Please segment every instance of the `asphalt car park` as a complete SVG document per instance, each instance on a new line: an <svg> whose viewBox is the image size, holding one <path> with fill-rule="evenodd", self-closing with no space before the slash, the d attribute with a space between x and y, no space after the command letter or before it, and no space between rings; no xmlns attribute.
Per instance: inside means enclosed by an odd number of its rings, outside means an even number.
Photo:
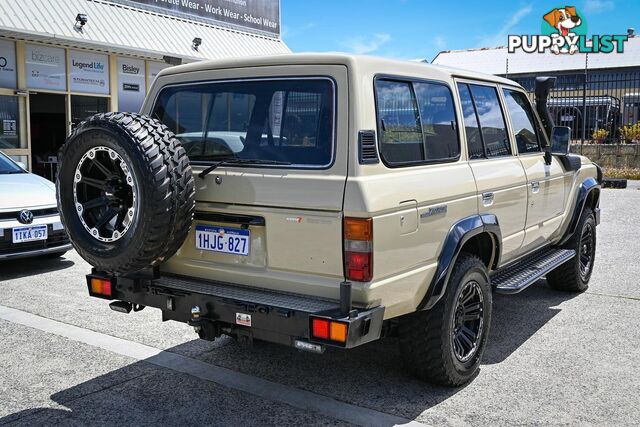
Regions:
<svg viewBox="0 0 640 427"><path fill-rule="evenodd" d="M88 298L84 278L90 267L73 251L58 260L26 259L0 265L0 424L117 424L301 424L397 424L414 421L426 424L472 425L499 424L570 424L631 425L640 420L640 406L637 361L640 357L640 288L638 284L640 237L636 214L640 206L640 185L632 182L627 190L602 190L602 222L598 229L596 267L587 292L577 295L550 290L543 279L518 295L495 295L492 328L480 374L463 388L439 388L413 379L399 366L400 354L394 338L390 338L349 351L330 350L321 356L275 345L257 342L249 349L226 337L212 343L198 340L190 327L172 322L161 323L160 312L149 309L127 315L112 312L104 301Z"/></svg>

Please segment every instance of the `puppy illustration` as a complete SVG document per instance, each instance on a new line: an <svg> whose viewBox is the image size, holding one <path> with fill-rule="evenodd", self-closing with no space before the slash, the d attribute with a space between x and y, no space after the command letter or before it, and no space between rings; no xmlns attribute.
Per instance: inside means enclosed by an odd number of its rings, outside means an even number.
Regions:
<svg viewBox="0 0 640 427"><path fill-rule="evenodd" d="M554 28L558 30L558 35L564 37L571 35L576 35L572 31L575 27L580 26L582 22L580 17L577 15L576 8L572 6L566 6L563 8L556 8L544 15L543 19L547 22ZM578 46L572 44L568 50L566 46L561 49L556 45L552 45L551 49L555 54L564 53L574 54L578 50Z"/></svg>

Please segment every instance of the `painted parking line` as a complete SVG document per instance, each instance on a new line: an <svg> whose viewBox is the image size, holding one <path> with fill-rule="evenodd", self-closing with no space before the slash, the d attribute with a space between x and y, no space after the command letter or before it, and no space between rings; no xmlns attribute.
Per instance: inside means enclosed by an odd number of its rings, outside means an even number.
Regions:
<svg viewBox="0 0 640 427"><path fill-rule="evenodd" d="M0 305L0 319L63 337L158 366L186 374L227 387L304 410L313 411L323 415L354 424L370 426L389 426L396 425L423 426L423 424L385 413L342 402L326 396L284 385L203 362L195 359L142 344L56 321L23 311Z"/></svg>

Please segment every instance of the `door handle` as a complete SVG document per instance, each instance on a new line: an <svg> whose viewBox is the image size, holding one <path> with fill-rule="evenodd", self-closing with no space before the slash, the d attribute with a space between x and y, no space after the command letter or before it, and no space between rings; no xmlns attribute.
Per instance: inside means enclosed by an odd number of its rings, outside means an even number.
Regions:
<svg viewBox="0 0 640 427"><path fill-rule="evenodd" d="M493 204L494 200L494 193L492 192L486 192L482 194L482 198L483 204L485 207L491 206Z"/></svg>
<svg viewBox="0 0 640 427"><path fill-rule="evenodd" d="M535 194L539 192L540 188L540 184L538 181L534 181L532 182L531 183L531 189L533 194Z"/></svg>

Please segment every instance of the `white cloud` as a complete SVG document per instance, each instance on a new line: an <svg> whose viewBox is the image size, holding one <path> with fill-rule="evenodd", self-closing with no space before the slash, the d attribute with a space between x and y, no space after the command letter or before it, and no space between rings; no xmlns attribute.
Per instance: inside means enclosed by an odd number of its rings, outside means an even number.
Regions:
<svg viewBox="0 0 640 427"><path fill-rule="evenodd" d="M512 15L509 18L497 32L491 35L485 36L480 40L479 47L494 47L507 44L507 37L512 29L526 16L531 13L533 9L532 5L528 5L519 9Z"/></svg>
<svg viewBox="0 0 640 427"><path fill-rule="evenodd" d="M433 40L433 42L436 48L440 50L443 50L446 46L446 41L444 37L442 36L436 36Z"/></svg>
<svg viewBox="0 0 640 427"><path fill-rule="evenodd" d="M614 8L614 2L611 0L587 0L584 5L582 9L585 13L597 13L606 11Z"/></svg>
<svg viewBox="0 0 640 427"><path fill-rule="evenodd" d="M281 37L283 38L294 37L299 34L309 30L317 26L315 22L308 22L303 25L298 27L291 27L282 25L281 30Z"/></svg>
<svg viewBox="0 0 640 427"><path fill-rule="evenodd" d="M384 33L377 33L370 37L360 36L355 37L345 40L342 44L348 51L357 54L367 54L375 52L383 45L391 40L391 35Z"/></svg>

